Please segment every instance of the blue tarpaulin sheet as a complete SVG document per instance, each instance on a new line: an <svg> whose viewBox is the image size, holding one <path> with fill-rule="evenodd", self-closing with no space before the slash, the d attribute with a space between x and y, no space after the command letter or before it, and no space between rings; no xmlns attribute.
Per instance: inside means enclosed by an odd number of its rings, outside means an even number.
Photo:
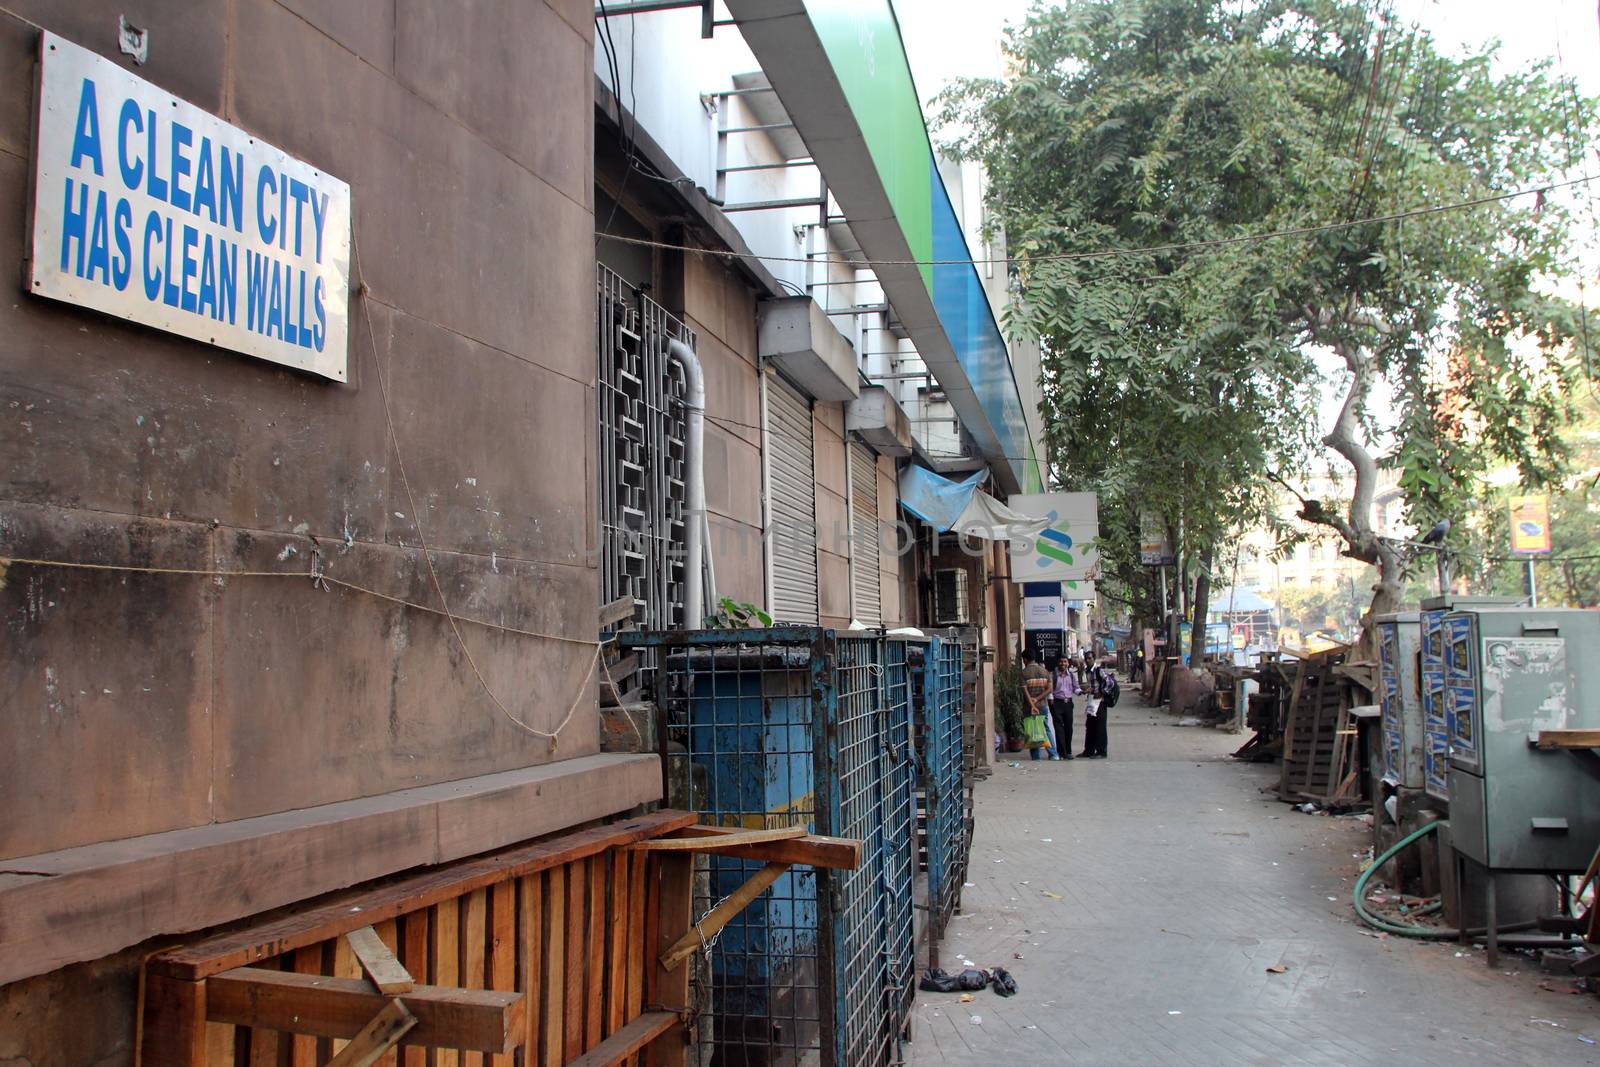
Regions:
<svg viewBox="0 0 1600 1067"><path fill-rule="evenodd" d="M907 466L899 477L899 495L902 505L914 515L941 531L952 530L977 488L988 476L988 470L981 470L959 482L944 477L913 463Z"/></svg>

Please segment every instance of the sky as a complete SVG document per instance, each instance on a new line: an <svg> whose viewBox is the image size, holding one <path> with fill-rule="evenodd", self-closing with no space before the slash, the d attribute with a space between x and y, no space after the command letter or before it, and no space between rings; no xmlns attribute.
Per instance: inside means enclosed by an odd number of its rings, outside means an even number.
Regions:
<svg viewBox="0 0 1600 1067"><path fill-rule="evenodd" d="M1431 32L1443 52L1459 54L1498 38L1500 69L1512 71L1548 57L1555 64L1555 73L1573 75L1586 95L1600 96L1600 17L1596 0L1393 0L1394 17L1403 25L1417 25ZM1001 46L1006 25L1020 23L1036 0L894 0L917 89L929 114L928 101L950 82L962 77L996 77L1001 72ZM1381 424L1392 420L1392 404L1382 389L1373 398L1372 409ZM1322 423L1330 426L1343 399L1343 388L1328 391ZM1593 281L1600 265L1600 247L1580 254L1584 275ZM1343 365L1328 352L1318 361L1327 376L1343 380ZM1576 299L1576 285L1561 284L1563 294ZM1593 307L1597 294L1591 289L1585 298Z"/></svg>
<svg viewBox="0 0 1600 1067"><path fill-rule="evenodd" d="M1503 61L1512 68L1546 57L1559 58L1562 71L1575 75L1588 93L1600 95L1600 25L1593 0L1393 0L1396 17L1403 24L1415 23L1429 30L1446 50L1457 51L1499 37ZM996 76L1000 69L1000 43L1005 25L1021 22L1033 0L897 0L895 7L919 92L925 102L956 77Z"/></svg>

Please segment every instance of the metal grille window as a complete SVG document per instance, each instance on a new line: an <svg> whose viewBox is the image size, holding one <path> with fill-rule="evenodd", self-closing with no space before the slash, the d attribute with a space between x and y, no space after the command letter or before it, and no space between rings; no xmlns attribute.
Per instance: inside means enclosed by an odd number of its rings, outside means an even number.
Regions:
<svg viewBox="0 0 1600 1067"><path fill-rule="evenodd" d="M602 264L597 270L597 397L601 604L631 595L635 603L632 623L656 630L683 626L684 591L686 386L681 370L666 356L668 339L676 338L695 347L693 332Z"/></svg>
<svg viewBox="0 0 1600 1067"><path fill-rule="evenodd" d="M968 586L968 574L964 568L946 568L935 571L934 600L934 625L947 625L967 622Z"/></svg>
<svg viewBox="0 0 1600 1067"><path fill-rule="evenodd" d="M852 443L849 447L849 475L851 498L851 571L854 619L868 626L883 625L882 611L880 559L881 554L878 519L878 492L876 456L861 444Z"/></svg>
<svg viewBox="0 0 1600 1067"><path fill-rule="evenodd" d="M768 376L767 403L769 456L767 493L769 498L771 527L767 541L771 582L771 615L781 622L818 623L819 608L813 426L809 401L775 375Z"/></svg>

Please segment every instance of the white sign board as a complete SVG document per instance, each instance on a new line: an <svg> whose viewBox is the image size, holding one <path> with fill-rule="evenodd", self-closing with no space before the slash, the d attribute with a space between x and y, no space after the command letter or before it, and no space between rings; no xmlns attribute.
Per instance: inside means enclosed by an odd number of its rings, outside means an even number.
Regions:
<svg viewBox="0 0 1600 1067"><path fill-rule="evenodd" d="M45 31L41 36L29 288L33 292L340 381L347 380L350 188L340 181L140 79L109 60Z"/></svg>
<svg viewBox="0 0 1600 1067"><path fill-rule="evenodd" d="M1066 614L1064 608L1064 601L1058 597L1024 597L1023 602L1023 625L1025 629L1061 629L1065 627Z"/></svg>
<svg viewBox="0 0 1600 1067"><path fill-rule="evenodd" d="M1011 578L1018 582L1058 580L1076 582L1094 578L1099 558L1092 545L1098 534L1098 499L1096 493L1045 493L1015 495L1006 500L1009 507L1030 517L1048 519L1048 526L1035 537L1012 539L1009 543Z"/></svg>

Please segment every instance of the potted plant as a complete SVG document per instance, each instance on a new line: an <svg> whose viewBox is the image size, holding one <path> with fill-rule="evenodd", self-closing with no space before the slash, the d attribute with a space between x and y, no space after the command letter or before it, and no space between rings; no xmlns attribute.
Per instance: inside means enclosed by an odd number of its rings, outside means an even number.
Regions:
<svg viewBox="0 0 1600 1067"><path fill-rule="evenodd" d="M1022 672L1018 666L1012 664L998 668L994 676L996 713L1006 742L1007 751L1020 752L1023 747L1023 733L1024 701L1022 691Z"/></svg>

